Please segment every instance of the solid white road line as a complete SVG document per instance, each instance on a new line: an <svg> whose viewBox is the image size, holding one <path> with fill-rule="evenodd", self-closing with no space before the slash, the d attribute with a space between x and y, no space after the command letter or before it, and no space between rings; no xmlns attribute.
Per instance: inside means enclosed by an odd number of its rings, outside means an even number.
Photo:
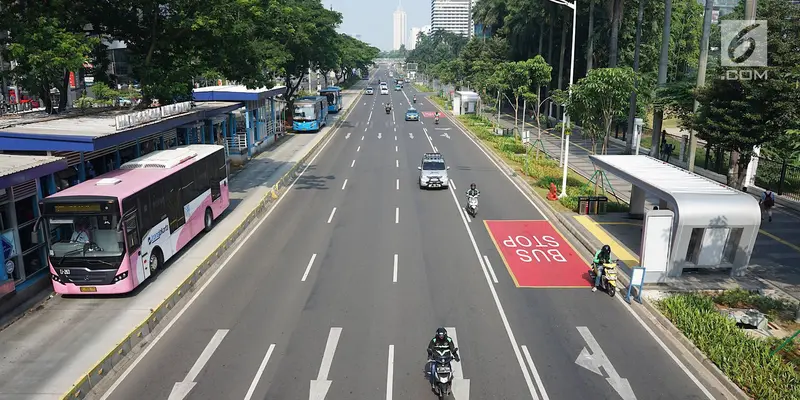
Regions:
<svg viewBox="0 0 800 400"><path fill-rule="evenodd" d="M307 265L307 266L301 279L302 282L306 281L317 255L318 254L314 253L311 258Z"/></svg>
<svg viewBox="0 0 800 400"><path fill-rule="evenodd" d="M362 146L358 146L357 148L357 152L359 152L361 147Z"/></svg>
<svg viewBox="0 0 800 400"><path fill-rule="evenodd" d="M389 350L387 368L387 377L386 396L386 400L392 400L393 384L394 357L394 345L389 345Z"/></svg>
<svg viewBox="0 0 800 400"><path fill-rule="evenodd" d="M508 337L522 372L532 398L536 400L540 399L536 392L529 372L526 366L519 348L516 339L502 305L489 275L484 264L480 251L467 221L462 213L459 213L473 247L473 249L482 269L497 309L499 313ZM457 207L461 208L455 193L450 186L450 191ZM549 399L543 390L542 395L545 400Z"/></svg>
<svg viewBox="0 0 800 400"><path fill-rule="evenodd" d="M455 379L464 379L463 370L460 362L452 362L451 367L454 380ZM444 327L447 331L448 336L453 340L453 344L455 347L459 347L458 335L455 327ZM464 353L463 352L459 350L458 354L461 359ZM458 349L461 350L461 348Z"/></svg>
<svg viewBox="0 0 800 400"><path fill-rule="evenodd" d="M451 178L450 180L450 185L455 189L453 190L457 190L457 188L453 180Z"/></svg>
<svg viewBox="0 0 800 400"><path fill-rule="evenodd" d="M398 270L398 254L395 254L394 256L393 271L393 283L395 283L397 282Z"/></svg>
<svg viewBox="0 0 800 400"><path fill-rule="evenodd" d="M471 223L471 221L472 221L465 208L461 207L460 209L461 211L464 215L468 222Z"/></svg>
<svg viewBox="0 0 800 400"><path fill-rule="evenodd" d="M260 227L278 207L287 196L283 195L278 198L274 205L248 233L243 239L238 241L238 244L224 260L208 279L194 294L186 304L164 328L153 340L148 343L144 349L131 364L109 388L100 400L106 400L112 395L114 390L118 387L144 358L180 319L191 306L214 280L227 266L230 262L253 235L257 232ZM314 163L317 158L332 140L340 127L336 127L331 133L322 145L319 150L308 162L301 172L286 189L286 194L292 189ZM350 108L343 119L347 118L354 108Z"/></svg>
<svg viewBox="0 0 800 400"><path fill-rule="evenodd" d="M334 207L327 221L327 223L329 223L330 224L334 216L336 211L336 207Z"/></svg>
<svg viewBox="0 0 800 400"><path fill-rule="evenodd" d="M396 207L395 219L395 223L399 223L399 207Z"/></svg>
<svg viewBox="0 0 800 400"><path fill-rule="evenodd" d="M345 189L348 179L345 179L342 186L342 190L346 190Z"/></svg>
<svg viewBox="0 0 800 400"><path fill-rule="evenodd" d="M490 274L494 283L499 283L498 279L488 258L486 255L483 255L484 260Z"/></svg>
<svg viewBox="0 0 800 400"><path fill-rule="evenodd" d="M251 400L260 379L275 348L275 344L271 344L268 349L266 354L260 365L252 382L243 400Z"/></svg>
<svg viewBox="0 0 800 400"><path fill-rule="evenodd" d="M399 190L399 177L396 181L396 190Z"/></svg>
<svg viewBox="0 0 800 400"><path fill-rule="evenodd" d="M543 400L550 400L544 388L542 380L539 375L532 358L528 350L527 346L521 345L522 351L527 362L533 373L538 388L543 397Z"/></svg>
<svg viewBox="0 0 800 400"><path fill-rule="evenodd" d="M351 163L351 168L354 167L355 161L357 160L354 159Z"/></svg>

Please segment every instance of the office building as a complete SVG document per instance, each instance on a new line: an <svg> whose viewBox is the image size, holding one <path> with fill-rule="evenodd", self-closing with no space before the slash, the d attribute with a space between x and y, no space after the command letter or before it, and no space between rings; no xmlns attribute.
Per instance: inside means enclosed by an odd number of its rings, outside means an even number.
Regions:
<svg viewBox="0 0 800 400"><path fill-rule="evenodd" d="M443 30L455 33L464 36L471 37L475 34L472 24L471 12L476 0L431 0L431 29L434 31L439 30Z"/></svg>
<svg viewBox="0 0 800 400"><path fill-rule="evenodd" d="M400 4L397 9L393 15L393 45L392 50L398 50L402 46L406 45L406 41L407 29L406 21L407 15Z"/></svg>
<svg viewBox="0 0 800 400"><path fill-rule="evenodd" d="M414 27L412 27L410 31L410 35L407 46L408 50L412 50L416 48L417 41L418 39L418 35L422 32L422 28Z"/></svg>

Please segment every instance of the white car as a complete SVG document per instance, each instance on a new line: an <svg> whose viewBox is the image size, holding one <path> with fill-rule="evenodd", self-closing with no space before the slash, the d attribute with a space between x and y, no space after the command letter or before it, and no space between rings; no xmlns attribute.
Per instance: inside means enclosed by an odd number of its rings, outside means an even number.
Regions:
<svg viewBox="0 0 800 400"><path fill-rule="evenodd" d="M388 87L384 86L381 86L380 93L381 91L381 95L388 95L389 93Z"/></svg>

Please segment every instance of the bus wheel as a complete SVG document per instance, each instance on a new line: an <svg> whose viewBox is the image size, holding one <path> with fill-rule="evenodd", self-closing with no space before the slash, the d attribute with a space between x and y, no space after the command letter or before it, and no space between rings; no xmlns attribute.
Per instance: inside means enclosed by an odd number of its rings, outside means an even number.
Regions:
<svg viewBox="0 0 800 400"><path fill-rule="evenodd" d="M213 216L212 212L210 208L207 208L205 213L204 220L204 232L208 232L212 229L213 225Z"/></svg>
<svg viewBox="0 0 800 400"><path fill-rule="evenodd" d="M162 265L163 261L163 257L161 253L160 249L156 248L152 250L149 261L149 266L151 275L155 273Z"/></svg>

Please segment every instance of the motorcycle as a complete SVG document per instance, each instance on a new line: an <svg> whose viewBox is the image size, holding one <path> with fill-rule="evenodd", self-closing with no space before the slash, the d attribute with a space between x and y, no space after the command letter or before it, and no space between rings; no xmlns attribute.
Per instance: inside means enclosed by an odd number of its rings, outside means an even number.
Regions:
<svg viewBox="0 0 800 400"><path fill-rule="evenodd" d="M454 358L449 349L435 349L434 352L433 359L429 360L430 368L430 374L433 380L434 385L433 388L435 394L441 399L451 395L452 383L453 376L451 363Z"/></svg>
<svg viewBox="0 0 800 400"><path fill-rule="evenodd" d="M385 107L386 114L390 114L391 112L391 106L386 106L386 109Z"/></svg>
<svg viewBox="0 0 800 400"><path fill-rule="evenodd" d="M609 296L614 297L617 291L617 269L619 261L617 260L613 260L604 264L604 268L600 283L600 289L606 292ZM589 271L592 282L596 279L597 273L597 266L593 263Z"/></svg>
<svg viewBox="0 0 800 400"><path fill-rule="evenodd" d="M474 218L476 217L478 208L478 196L468 196L467 208L466 209L470 216Z"/></svg>
<svg viewBox="0 0 800 400"><path fill-rule="evenodd" d="M435 124L438 125L439 121L439 117L435 117Z"/></svg>
<svg viewBox="0 0 800 400"><path fill-rule="evenodd" d="M417 99L416 98L414 95L413 99L413 103L416 104Z"/></svg>

